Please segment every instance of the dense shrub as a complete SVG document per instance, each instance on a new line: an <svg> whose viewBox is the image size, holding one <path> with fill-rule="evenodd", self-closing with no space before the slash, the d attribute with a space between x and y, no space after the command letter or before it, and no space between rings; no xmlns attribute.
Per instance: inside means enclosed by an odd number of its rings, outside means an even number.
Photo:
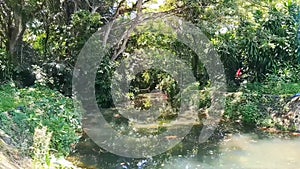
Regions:
<svg viewBox="0 0 300 169"><path fill-rule="evenodd" d="M5 50L0 48L0 82L6 81L10 79L11 79L13 71L13 66L11 62L10 61L9 55L8 54Z"/></svg>
<svg viewBox="0 0 300 169"><path fill-rule="evenodd" d="M39 86L32 88L17 89L12 86L6 85L1 87L0 92L0 100L1 98L0 107L0 128L8 134L12 136L12 138L17 144L25 149L30 147L32 144L32 138L35 127L48 126L48 131L53 133L52 135L50 147L52 151L58 155L67 155L71 150L72 145L78 141L81 130L80 113L74 111L73 103L72 99L65 97L59 93L51 90L45 87Z"/></svg>
<svg viewBox="0 0 300 169"><path fill-rule="evenodd" d="M300 91L300 83L288 83L283 80L273 80L267 81L264 83L252 83L247 85L240 88L240 92L231 95L226 98L226 108L224 118L230 122L244 126L261 127L274 127L276 123L278 128L283 128L282 124L278 124L271 118L275 115L279 115L284 113L284 107L288 102L291 98L294 95ZM291 128L286 130L292 130Z"/></svg>
<svg viewBox="0 0 300 169"><path fill-rule="evenodd" d="M232 12L236 13L237 19L233 22L226 23L221 26L220 30L214 31L215 33L211 39L219 53L223 62L228 81L234 81L234 74L239 67L244 67L249 81L264 81L268 73L272 73L276 74L278 70L282 70L288 67L295 67L298 63L298 57L297 53L298 45L297 33L299 28L299 23L296 17L299 13L299 6L297 3L290 1L286 3L275 3L269 2L268 6L266 2L265 2L261 1L256 4L249 3L239 4L246 9L240 10L234 6L230 8Z"/></svg>
<svg viewBox="0 0 300 169"><path fill-rule="evenodd" d="M229 97L227 97L226 102L226 109L224 114L224 118L230 121L230 123L235 123L245 127L258 127L260 124L267 116L266 112L262 112L262 111L259 107L260 103L258 98L262 96L247 94L244 93L239 96Z"/></svg>

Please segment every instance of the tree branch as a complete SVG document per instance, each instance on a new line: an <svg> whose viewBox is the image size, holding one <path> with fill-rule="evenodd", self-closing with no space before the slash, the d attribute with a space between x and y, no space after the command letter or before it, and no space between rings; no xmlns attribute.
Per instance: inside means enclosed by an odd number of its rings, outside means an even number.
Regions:
<svg viewBox="0 0 300 169"><path fill-rule="evenodd" d="M92 10L91 13L95 13L101 6L95 6L90 4L89 0L85 0L88 5Z"/></svg>
<svg viewBox="0 0 300 169"><path fill-rule="evenodd" d="M173 14L177 11L174 10L165 12L157 13L155 13L151 15L147 15L143 16L142 11L143 7L142 7L144 3L145 3L151 0L145 0L143 3L143 0L138 0L133 6L130 10L128 9L125 10L132 11L136 10L137 12L136 16L132 23L130 25L129 29L124 32L116 46L116 49L112 57L112 60L116 60L119 56L122 52L123 53L126 48L127 43L132 32L137 26L138 25L149 20L168 16ZM120 10L122 10L122 7L126 0L122 0L119 4L115 13L113 16L112 20L108 23L108 27L105 33L103 43L104 47L107 43L109 35L110 34L112 30L119 29L117 28L125 26L123 25L118 25L114 26L115 21L120 14ZM144 17L147 16L149 17Z"/></svg>
<svg viewBox="0 0 300 169"><path fill-rule="evenodd" d="M112 18L112 20L108 23L108 27L105 33L104 38L102 45L105 46L106 46L108 38L114 23L116 18L119 16L119 13L122 6L125 2L125 0L122 0L118 5L117 9L115 13Z"/></svg>
<svg viewBox="0 0 300 169"><path fill-rule="evenodd" d="M130 27L127 31L125 31L119 42L117 46L117 49L120 48L120 50L114 53L113 58L112 56L112 60L116 60L121 53L123 53L126 47L126 45L129 39L129 37L131 33L136 27L139 24L140 18L142 14L142 10L143 0L138 0L136 4L137 13L136 17L132 23ZM121 45L121 49L120 47Z"/></svg>

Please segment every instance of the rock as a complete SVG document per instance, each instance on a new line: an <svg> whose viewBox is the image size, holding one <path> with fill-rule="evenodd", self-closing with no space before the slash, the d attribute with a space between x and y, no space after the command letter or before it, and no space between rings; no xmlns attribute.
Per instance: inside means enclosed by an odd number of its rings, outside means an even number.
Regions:
<svg viewBox="0 0 300 169"><path fill-rule="evenodd" d="M81 168L76 166L71 162L63 158L57 158L53 156L52 155L51 160L52 168L58 168L73 169L81 169Z"/></svg>
<svg viewBox="0 0 300 169"><path fill-rule="evenodd" d="M300 131L300 97L298 96L299 97L294 97L288 102L284 108L284 114L282 118L282 121L284 125L290 129L297 131Z"/></svg>
<svg viewBox="0 0 300 169"><path fill-rule="evenodd" d="M6 143L7 144L12 144L13 140L12 142L12 138L7 135L4 131L0 129L0 139Z"/></svg>
<svg viewBox="0 0 300 169"><path fill-rule="evenodd" d="M6 143L2 138L9 138L6 134L1 131L0 144L0 168L7 169L5 168L12 169L24 169L31 168L32 166L32 160L29 158L22 155L19 152L15 147Z"/></svg>

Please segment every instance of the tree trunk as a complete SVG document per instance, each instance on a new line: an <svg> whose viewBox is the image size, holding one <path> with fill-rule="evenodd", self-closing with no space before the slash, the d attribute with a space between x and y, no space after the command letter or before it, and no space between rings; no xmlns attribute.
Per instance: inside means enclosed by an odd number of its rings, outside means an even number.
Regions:
<svg viewBox="0 0 300 169"><path fill-rule="evenodd" d="M15 14L14 17L13 21L14 21L10 26L9 34L8 39L8 50L11 55L11 56L15 56L17 51L18 51L18 47L20 47L25 30L25 25L22 24L22 17Z"/></svg>

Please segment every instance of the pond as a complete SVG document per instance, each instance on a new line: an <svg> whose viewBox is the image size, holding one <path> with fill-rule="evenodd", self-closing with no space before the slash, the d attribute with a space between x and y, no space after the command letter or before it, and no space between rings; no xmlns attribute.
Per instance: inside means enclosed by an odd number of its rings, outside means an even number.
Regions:
<svg viewBox="0 0 300 169"><path fill-rule="evenodd" d="M167 152L151 158L143 159L133 159L122 157L106 152L101 149L94 143L88 139L83 140L78 144L76 152L70 156L70 159L76 159L81 161L85 166L89 166L89 168L110 169L120 169L124 168L131 169L284 169L298 169L300 165L299 156L300 158L300 138L287 136L269 136L258 134L226 134L219 137L217 136L205 143L199 144L195 141L194 133L189 136L180 144Z"/></svg>

